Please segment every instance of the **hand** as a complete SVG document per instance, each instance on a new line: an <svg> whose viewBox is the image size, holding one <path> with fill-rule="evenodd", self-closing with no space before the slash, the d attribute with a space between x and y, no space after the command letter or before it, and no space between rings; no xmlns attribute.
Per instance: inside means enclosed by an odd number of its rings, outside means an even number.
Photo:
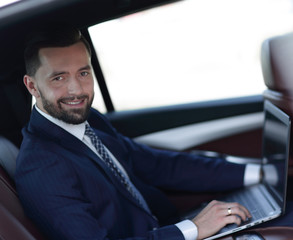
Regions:
<svg viewBox="0 0 293 240"><path fill-rule="evenodd" d="M202 239L210 236L216 233L227 224L236 223L234 224L241 225L241 220L246 221L248 217L251 218L249 211L243 206L237 203L232 203L222 202L214 200L207 205L192 221L197 226L198 230L198 239ZM227 209L231 209L230 211Z"/></svg>

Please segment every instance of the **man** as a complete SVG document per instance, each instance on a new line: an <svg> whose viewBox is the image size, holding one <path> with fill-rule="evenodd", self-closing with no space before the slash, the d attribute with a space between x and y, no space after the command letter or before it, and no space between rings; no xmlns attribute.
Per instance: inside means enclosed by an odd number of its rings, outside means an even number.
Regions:
<svg viewBox="0 0 293 240"><path fill-rule="evenodd" d="M25 60L27 73L24 77L24 83L28 90L36 98L36 104L33 108L30 121L23 131L24 138L17 161L15 179L18 192L26 213L44 232L51 239L169 239L200 239L210 236L227 224L232 223L239 224L251 216L248 210L237 203L228 203L213 201L198 215L192 220L179 221L173 206L159 189L170 189L196 192L203 191L224 191L239 188L248 183L248 173L260 171L258 166L248 166L229 163L222 159L211 159L189 154L156 150L136 143L118 133L110 124L106 118L91 107L94 95L93 84L93 75L91 63L91 51L86 41L77 29L67 27L57 27L35 32L28 41L25 53ZM257 182L259 177L256 173L250 183Z"/></svg>

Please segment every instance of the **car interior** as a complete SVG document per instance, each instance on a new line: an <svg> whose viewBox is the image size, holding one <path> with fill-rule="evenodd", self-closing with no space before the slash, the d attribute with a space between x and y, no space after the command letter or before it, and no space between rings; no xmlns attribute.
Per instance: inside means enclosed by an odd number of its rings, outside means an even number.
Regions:
<svg viewBox="0 0 293 240"><path fill-rule="evenodd" d="M106 109L105 114L118 131L140 143L146 144L156 148L214 156L218 154L225 156L235 156L234 160L240 163L244 162L261 163L262 141L263 105L265 98L293 117L293 70L291 66L293 61L293 32L266 38L260 47L260 58L263 81L266 87L265 91L257 95L212 100L119 111L115 108L97 52L93 51L92 64L99 89ZM51 22L69 22L80 29L94 50L95 49L89 30L91 26L160 6L171 4L178 1L158 0L54 0L47 1L23 0L0 8L0 100L0 106L2 110L0 121L0 239L12 240L19 239L46 239L30 219L26 217L18 197L13 178L15 167L15 162L22 140L21 130L29 120L33 102L32 98L23 83L23 76L25 72L23 58L23 52L26 33L30 31L33 27ZM221 238L223 239L291 239L293 235L293 227L259 227ZM206 201L213 199L218 196L214 193L205 193L195 194L187 192L174 192L165 190L166 193L182 214ZM288 200L293 200L292 179L293 173L292 146L291 142L290 152L287 196Z"/></svg>

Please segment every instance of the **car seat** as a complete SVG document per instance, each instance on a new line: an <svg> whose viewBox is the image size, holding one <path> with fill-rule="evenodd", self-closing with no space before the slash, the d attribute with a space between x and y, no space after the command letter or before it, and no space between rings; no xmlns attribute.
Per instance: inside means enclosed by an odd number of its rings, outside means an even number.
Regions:
<svg viewBox="0 0 293 240"><path fill-rule="evenodd" d="M267 87L263 94L264 98L270 101L289 115L292 120L293 114L293 33L289 33L287 34L278 36L270 38L264 41L261 48L261 63L264 82ZM290 143L290 157L289 164L293 167L293 140ZM293 136L292 129L291 130L291 140Z"/></svg>
<svg viewBox="0 0 293 240"><path fill-rule="evenodd" d="M16 159L18 152L18 148L8 140L5 138L0 136L0 239L10 240L27 239L34 239L43 240L45 239L35 225L26 216L22 207L16 191L13 179L15 168Z"/></svg>

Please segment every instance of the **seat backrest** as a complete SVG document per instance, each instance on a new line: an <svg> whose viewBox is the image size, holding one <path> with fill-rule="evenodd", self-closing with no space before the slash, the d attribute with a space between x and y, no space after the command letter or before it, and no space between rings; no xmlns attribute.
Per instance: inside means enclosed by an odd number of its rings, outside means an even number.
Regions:
<svg viewBox="0 0 293 240"><path fill-rule="evenodd" d="M5 209L0 210L0 226L3 219L10 218L7 224L11 221L14 225L11 225L10 229L14 226L14 227L21 226L22 229L15 230L16 232L25 234L23 238L5 238L6 240L23 239L45 239L40 232L32 222L26 216L22 207L16 191L14 182L12 176L14 175L16 156L18 155L14 153L15 149L18 154L18 149L10 142L6 139L0 138L0 159L2 159L0 162L0 206ZM27 237L27 231L33 238L24 238ZM2 228L0 228L0 237L2 233ZM4 143L4 145L1 148L1 143ZM4 231L7 236L8 232ZM11 144L11 146L8 145ZM9 151L6 150L9 149ZM3 211L3 217L2 213Z"/></svg>
<svg viewBox="0 0 293 240"><path fill-rule="evenodd" d="M293 33L283 35L279 36L270 38L264 41L262 45L261 52L261 62L264 81L267 87L263 94L264 98L269 100L275 105L281 109L289 115L293 120ZM291 128L291 136L290 159L290 164L293 164L293 140L293 132Z"/></svg>
<svg viewBox="0 0 293 240"><path fill-rule="evenodd" d="M12 143L7 139L2 136L0 136L0 164L6 171L12 180L14 177L14 176L16 165L16 159L19 152L19 149Z"/></svg>
<svg viewBox="0 0 293 240"><path fill-rule="evenodd" d="M261 52L261 58L262 70L265 83L268 89L264 93L264 97L268 99L287 113L292 116L293 114L293 51L293 33L288 34L267 39L263 42Z"/></svg>
<svg viewBox="0 0 293 240"><path fill-rule="evenodd" d="M25 214L18 197L17 193L15 189L14 184L8 175L3 168L4 167L0 167L0 203L19 223L20 224L37 239L44 239L39 231L36 227L31 221ZM0 217L1 219L1 214Z"/></svg>
<svg viewBox="0 0 293 240"><path fill-rule="evenodd" d="M24 240L35 240L36 238L32 236L30 232L28 232L26 228L2 205L0 203L0 240L15 240L19 239Z"/></svg>

